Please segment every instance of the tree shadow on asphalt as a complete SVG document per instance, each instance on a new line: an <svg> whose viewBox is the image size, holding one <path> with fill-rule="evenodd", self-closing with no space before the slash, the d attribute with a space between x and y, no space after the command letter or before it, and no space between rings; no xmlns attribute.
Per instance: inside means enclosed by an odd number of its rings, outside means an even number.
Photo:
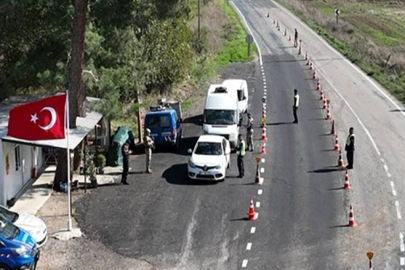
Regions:
<svg viewBox="0 0 405 270"><path fill-rule="evenodd" d="M218 181L209 181L193 180L188 178L187 166L187 162L183 164L176 164L171 166L170 168L166 169L162 175L162 177L164 177L168 183L178 185L214 185L218 183Z"/></svg>
<svg viewBox="0 0 405 270"><path fill-rule="evenodd" d="M330 166L322 169L319 169L311 171L307 171L307 173L325 173L337 171L344 171L345 169L344 167Z"/></svg>
<svg viewBox="0 0 405 270"><path fill-rule="evenodd" d="M395 109L394 110L390 110L390 112L405 112L405 110Z"/></svg>

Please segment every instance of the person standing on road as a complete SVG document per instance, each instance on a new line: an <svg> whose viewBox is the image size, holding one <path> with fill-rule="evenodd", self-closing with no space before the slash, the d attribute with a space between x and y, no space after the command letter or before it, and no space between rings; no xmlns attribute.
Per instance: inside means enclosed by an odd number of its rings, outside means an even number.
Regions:
<svg viewBox="0 0 405 270"><path fill-rule="evenodd" d="M129 185L128 181L127 183L127 178L129 170L129 156L131 153L131 151L129 149L129 143L127 140L122 147L123 162L123 166L122 177L121 183L125 185Z"/></svg>
<svg viewBox="0 0 405 270"><path fill-rule="evenodd" d="M347 153L347 158L348 164L346 168L349 169L353 169L354 158L355 142L354 128L352 127L350 127L349 132L349 134L346 141L345 150Z"/></svg>
<svg viewBox="0 0 405 270"><path fill-rule="evenodd" d="M243 178L244 176L244 163L245 147L245 143L241 134L239 134L238 137L238 144L236 148L237 160L237 164L239 172L239 178Z"/></svg>
<svg viewBox="0 0 405 270"><path fill-rule="evenodd" d="M296 28L295 27L294 40L294 47L297 47L298 45L298 32Z"/></svg>
<svg viewBox="0 0 405 270"><path fill-rule="evenodd" d="M299 106L299 101L300 97L299 97L297 89L294 89L294 93L293 108L293 113L294 119L293 123L298 123L297 111Z"/></svg>
<svg viewBox="0 0 405 270"><path fill-rule="evenodd" d="M155 149L154 141L153 140L150 136L151 131L149 130L151 129L146 129L145 132L144 144L145 148L146 160L146 173L152 173L152 171L150 167L151 163L152 155L152 149Z"/></svg>
<svg viewBox="0 0 405 270"><path fill-rule="evenodd" d="M248 116L246 127L247 129L246 142L247 144L246 149L252 151L254 151L253 134L253 119L250 112L246 115Z"/></svg>

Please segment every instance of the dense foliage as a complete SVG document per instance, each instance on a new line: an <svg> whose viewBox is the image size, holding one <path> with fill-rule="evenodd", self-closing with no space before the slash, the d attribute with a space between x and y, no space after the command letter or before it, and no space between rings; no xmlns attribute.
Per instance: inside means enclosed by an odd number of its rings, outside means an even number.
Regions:
<svg viewBox="0 0 405 270"><path fill-rule="evenodd" d="M135 101L138 94L170 91L172 85L186 78L193 69L192 56L195 52L195 36L186 23L192 15L188 0L92 0L89 5L89 11L87 23L84 75L86 95L104 98L109 102L106 113L113 117L122 111L120 104ZM11 94L43 92L63 91L67 84L67 64L70 58L72 21L74 10L72 1L56 0L5 0L0 6L0 101Z"/></svg>

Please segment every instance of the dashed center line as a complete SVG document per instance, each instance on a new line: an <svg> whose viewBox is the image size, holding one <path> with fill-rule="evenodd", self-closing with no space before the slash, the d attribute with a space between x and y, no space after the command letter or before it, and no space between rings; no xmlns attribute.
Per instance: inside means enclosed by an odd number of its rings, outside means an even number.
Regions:
<svg viewBox="0 0 405 270"><path fill-rule="evenodd" d="M265 168L262 167L261 169L261 173L264 173L265 169Z"/></svg>
<svg viewBox="0 0 405 270"><path fill-rule="evenodd" d="M395 201L395 204L397 213L397 217L399 220L402 219L402 218L399 206L399 202L397 201Z"/></svg>
<svg viewBox="0 0 405 270"><path fill-rule="evenodd" d="M393 181L390 181L390 186L391 184L393 196L397 196L397 193L395 189L395 185Z"/></svg>
<svg viewBox="0 0 405 270"><path fill-rule="evenodd" d="M403 266L405 265L405 258L404 257L400 257L400 265Z"/></svg>
<svg viewBox="0 0 405 270"><path fill-rule="evenodd" d="M260 208L260 202L256 202L256 208Z"/></svg>
<svg viewBox="0 0 405 270"><path fill-rule="evenodd" d="M248 243L246 249L247 250L251 250L252 246L252 243Z"/></svg>
<svg viewBox="0 0 405 270"><path fill-rule="evenodd" d="M250 231L251 234L254 234L256 231L256 227L252 227Z"/></svg>
<svg viewBox="0 0 405 270"><path fill-rule="evenodd" d="M248 260L244 259L242 263L242 268L246 268L248 264Z"/></svg>
<svg viewBox="0 0 405 270"><path fill-rule="evenodd" d="M387 173L388 171L388 167L385 163L384 165L384 168Z"/></svg>
<svg viewBox="0 0 405 270"><path fill-rule="evenodd" d="M258 190L258 195L261 195L263 192L263 190L261 189Z"/></svg>

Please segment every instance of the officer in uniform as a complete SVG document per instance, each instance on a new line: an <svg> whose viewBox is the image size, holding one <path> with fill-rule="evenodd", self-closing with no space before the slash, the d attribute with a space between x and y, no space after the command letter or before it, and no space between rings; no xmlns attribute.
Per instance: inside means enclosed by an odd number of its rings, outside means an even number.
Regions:
<svg viewBox="0 0 405 270"><path fill-rule="evenodd" d="M245 147L245 143L241 134L239 134L238 137L238 144L236 148L237 159L237 163L239 172L239 178L243 178L244 176L244 163Z"/></svg>
<svg viewBox="0 0 405 270"><path fill-rule="evenodd" d="M247 115L248 117L246 126L247 130L246 140L247 144L247 150L254 151L253 134L253 118L251 117L251 113L248 113Z"/></svg>
<svg viewBox="0 0 405 270"><path fill-rule="evenodd" d="M297 89L294 89L294 95L293 106L293 110L294 122L292 123L298 123L297 111L299 106L299 101L300 97L299 97Z"/></svg>
<svg viewBox="0 0 405 270"><path fill-rule="evenodd" d="M150 136L151 131L147 128L145 132L144 144L145 148L146 160L146 173L152 173L152 171L150 168L151 161L152 157L152 149L155 149L154 141L153 140Z"/></svg>
<svg viewBox="0 0 405 270"><path fill-rule="evenodd" d="M127 140L122 147L123 163L123 167L122 178L121 183L125 185L129 185L128 181L127 183L127 179L129 168L129 156L131 152L129 149L129 143Z"/></svg>
<svg viewBox="0 0 405 270"><path fill-rule="evenodd" d="M346 141L345 150L347 153L347 158L348 164L346 168L349 169L353 169L354 158L355 142L354 128L352 127L350 127L349 132L349 134Z"/></svg>

